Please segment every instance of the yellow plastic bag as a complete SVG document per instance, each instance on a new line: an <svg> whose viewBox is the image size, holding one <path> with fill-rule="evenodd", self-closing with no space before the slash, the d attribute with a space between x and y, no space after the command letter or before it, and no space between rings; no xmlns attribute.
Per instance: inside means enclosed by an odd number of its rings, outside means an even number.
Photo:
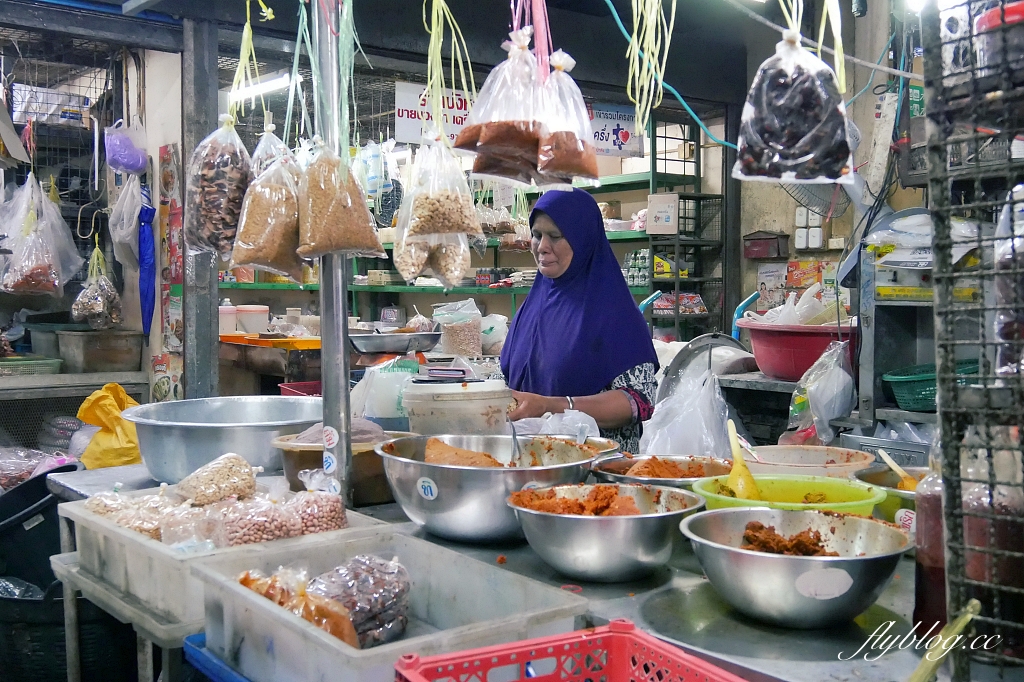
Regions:
<svg viewBox="0 0 1024 682"><path fill-rule="evenodd" d="M109 383L89 396L80 407L76 417L86 423L102 429L95 434L81 458L87 469L93 469L141 463L140 453L135 425L123 419L120 413L125 409L138 405L119 384Z"/></svg>

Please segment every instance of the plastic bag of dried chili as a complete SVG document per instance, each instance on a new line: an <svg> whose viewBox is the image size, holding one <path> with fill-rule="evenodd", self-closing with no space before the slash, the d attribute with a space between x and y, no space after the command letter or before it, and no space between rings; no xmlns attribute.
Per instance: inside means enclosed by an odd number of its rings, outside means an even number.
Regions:
<svg viewBox="0 0 1024 682"><path fill-rule="evenodd" d="M776 54L763 63L753 81L742 113L737 158L732 174L736 179L794 183L852 183L853 161L845 106L835 74L827 64L799 44L799 33L788 29L776 47Z"/></svg>

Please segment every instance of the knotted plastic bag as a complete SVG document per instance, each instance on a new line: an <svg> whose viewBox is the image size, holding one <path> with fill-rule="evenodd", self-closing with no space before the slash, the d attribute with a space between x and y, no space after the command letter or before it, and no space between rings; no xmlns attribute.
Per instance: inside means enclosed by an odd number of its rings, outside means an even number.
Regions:
<svg viewBox="0 0 1024 682"><path fill-rule="evenodd" d="M129 175L127 180L110 215L109 228L113 244L114 255L117 261L131 270L138 271L140 266L139 235L139 215L142 208L142 193L140 179L135 175Z"/></svg>
<svg viewBox="0 0 1024 682"><path fill-rule="evenodd" d="M245 193L252 177L250 157L234 127L234 119L229 115L220 116L221 127L205 138L192 153L187 167L185 240L190 248L217 253L225 262L230 258Z"/></svg>
<svg viewBox="0 0 1024 682"><path fill-rule="evenodd" d="M731 451L727 425L728 409L720 391L718 378L706 370L702 375L696 378L682 378L672 393L656 405L651 420L645 427L639 446L642 454L664 455L684 453L699 456L722 457Z"/></svg>
<svg viewBox="0 0 1024 682"><path fill-rule="evenodd" d="M105 274L106 268L105 259L96 239L97 245L90 258L88 278L83 288L72 305L71 312L74 321L87 322L92 329L101 330L119 326L123 322L120 296Z"/></svg>
<svg viewBox="0 0 1024 682"><path fill-rule="evenodd" d="M343 529L349 527L344 504L340 495L330 492L330 477L321 469L299 471L298 477L306 489L296 495L286 503L300 518L303 535Z"/></svg>
<svg viewBox="0 0 1024 682"><path fill-rule="evenodd" d="M139 176L147 171L148 159L145 146L146 132L142 125L125 126L123 119L119 119L113 126L104 128L104 140L105 152L108 165L114 170Z"/></svg>
<svg viewBox="0 0 1024 682"><path fill-rule="evenodd" d="M599 175L590 117L578 86L569 74L576 62L564 51L558 50L551 55L550 62L553 70L541 88L543 107L543 132L540 139L537 166L539 172L557 181L570 182L575 177L596 180Z"/></svg>
<svg viewBox="0 0 1024 682"><path fill-rule="evenodd" d="M743 180L761 180L792 183L827 183L852 184L853 163L845 104L835 74L829 66L799 44L800 36L797 31L787 30L776 47L776 54L763 63L753 81L741 117L737 158L732 173L735 178Z"/></svg>
<svg viewBox="0 0 1024 682"><path fill-rule="evenodd" d="M290 154L276 161L253 181L246 192L232 255L231 267L250 267L288 277L296 283L302 283L303 263L297 252L299 245L298 169Z"/></svg>
<svg viewBox="0 0 1024 682"><path fill-rule="evenodd" d="M276 126L271 123L267 123L254 151L251 158L251 167L253 178L257 178L273 164L283 158L290 158L294 161L293 153L281 139L274 133Z"/></svg>
<svg viewBox="0 0 1024 682"><path fill-rule="evenodd" d="M397 228L409 236L421 236L443 234L483 234L474 206L473 196L459 161L436 131L431 131L424 138L425 144L420 147L415 159L405 201L410 207L408 211L400 211Z"/></svg>

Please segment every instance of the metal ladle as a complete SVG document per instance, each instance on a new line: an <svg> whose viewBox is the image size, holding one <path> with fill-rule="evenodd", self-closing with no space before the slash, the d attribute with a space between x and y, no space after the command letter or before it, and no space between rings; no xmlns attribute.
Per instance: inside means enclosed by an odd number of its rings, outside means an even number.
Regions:
<svg viewBox="0 0 1024 682"><path fill-rule="evenodd" d="M511 418L507 416L507 421L511 431L511 451L510 466L513 467L519 468L523 467L523 454L518 439L517 433L513 422Z"/></svg>

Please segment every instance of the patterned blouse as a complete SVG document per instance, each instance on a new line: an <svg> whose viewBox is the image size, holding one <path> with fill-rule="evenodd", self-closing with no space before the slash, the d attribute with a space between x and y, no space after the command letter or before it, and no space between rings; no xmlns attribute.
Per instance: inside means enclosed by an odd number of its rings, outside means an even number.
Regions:
<svg viewBox="0 0 1024 682"><path fill-rule="evenodd" d="M621 390L629 400L632 408L632 421L621 428L600 430L601 436L619 442L621 452L637 453L642 432L642 422L649 420L652 416L657 389L656 374L656 367L654 363L644 363L634 367L615 378L602 392L614 390ZM500 373L491 378L504 378Z"/></svg>

